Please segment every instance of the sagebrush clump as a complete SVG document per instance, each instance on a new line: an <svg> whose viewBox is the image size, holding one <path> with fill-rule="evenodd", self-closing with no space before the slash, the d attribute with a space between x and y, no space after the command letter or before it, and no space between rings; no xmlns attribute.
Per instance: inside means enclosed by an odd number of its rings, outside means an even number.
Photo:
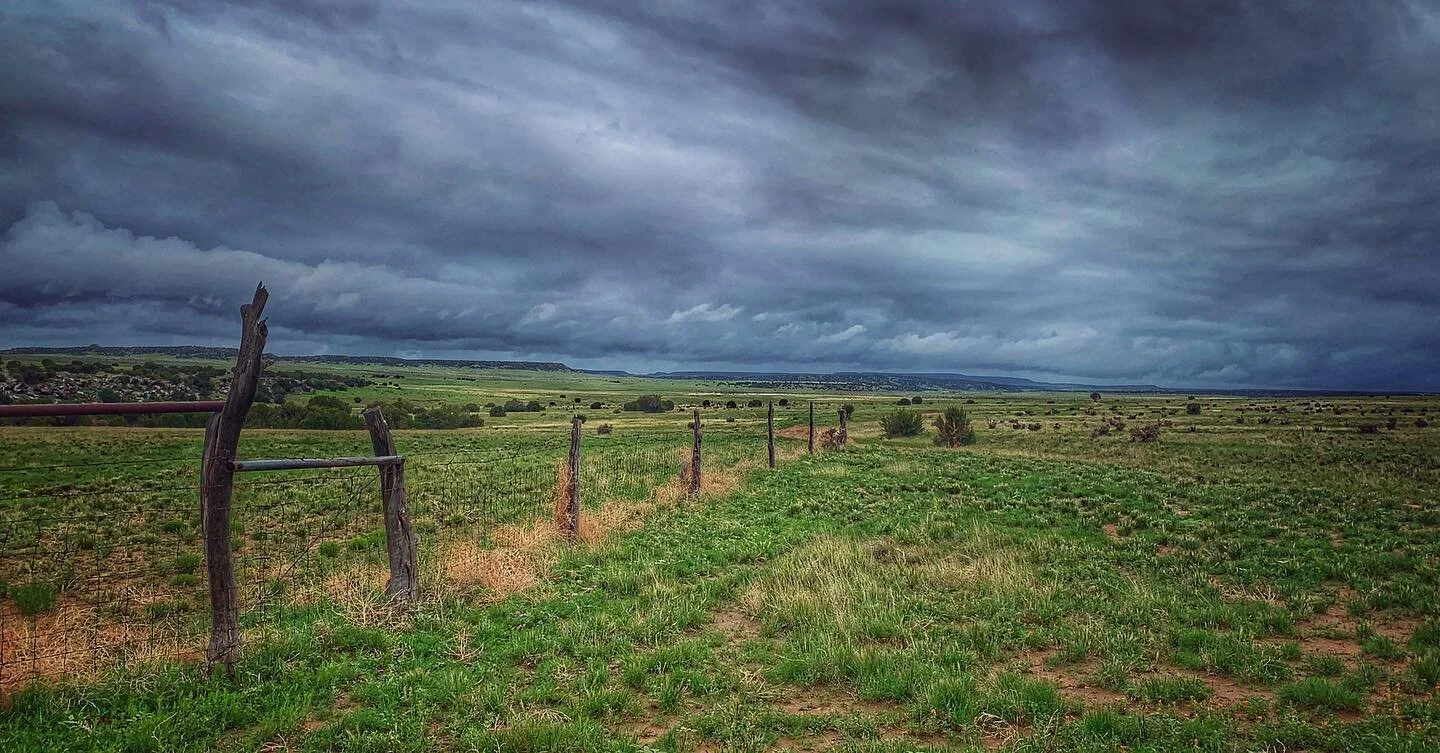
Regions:
<svg viewBox="0 0 1440 753"><path fill-rule="evenodd" d="M922 433L924 428L922 416L919 411L907 408L898 408L882 416L879 420L883 436L890 438L916 436Z"/></svg>
<svg viewBox="0 0 1440 753"><path fill-rule="evenodd" d="M975 441L976 437L970 420L964 409L958 406L953 406L948 408L934 419L933 425L937 430L937 435L934 440L936 445L947 447L955 447L971 444Z"/></svg>

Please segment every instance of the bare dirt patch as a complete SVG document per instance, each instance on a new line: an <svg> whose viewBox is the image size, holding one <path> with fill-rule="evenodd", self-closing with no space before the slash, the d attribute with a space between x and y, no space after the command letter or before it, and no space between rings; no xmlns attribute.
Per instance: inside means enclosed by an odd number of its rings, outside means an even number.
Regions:
<svg viewBox="0 0 1440 753"><path fill-rule="evenodd" d="M776 700L774 706L788 714L815 716L876 716L893 712L897 707L886 703L860 700L856 694L847 690L828 686L819 686L808 688L796 689L791 695Z"/></svg>
<svg viewBox="0 0 1440 753"><path fill-rule="evenodd" d="M809 434L809 430L808 425L802 425L784 428L776 432L777 437L800 440L808 440ZM817 425L817 435L819 431L819 427Z"/></svg>
<svg viewBox="0 0 1440 753"><path fill-rule="evenodd" d="M727 642L732 643L741 643L758 638L761 633L761 626L758 620L750 617L737 607L730 607L715 613L710 625L726 636Z"/></svg>

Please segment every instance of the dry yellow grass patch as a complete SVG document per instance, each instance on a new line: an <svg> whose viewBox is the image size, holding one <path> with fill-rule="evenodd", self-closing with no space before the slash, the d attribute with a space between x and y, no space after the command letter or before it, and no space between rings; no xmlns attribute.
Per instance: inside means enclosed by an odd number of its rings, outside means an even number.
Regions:
<svg viewBox="0 0 1440 753"><path fill-rule="evenodd" d="M552 565L556 557L556 548L562 539L552 519L537 519L525 524L504 524L496 527L492 534L493 545L487 546L478 541L466 540L453 541L439 547L438 573L432 572L428 582L467 589L479 586L485 588L498 600L531 587L540 580L541 573Z"/></svg>
<svg viewBox="0 0 1440 753"><path fill-rule="evenodd" d="M144 617L122 622L104 617L96 607L62 597L53 608L44 613L28 617L20 615L11 604L0 609L0 656L4 657L3 669L0 673L0 700L24 685L66 677L83 680L92 679L120 664L129 666L146 665L164 660L201 658L208 633L199 628L154 624Z"/></svg>

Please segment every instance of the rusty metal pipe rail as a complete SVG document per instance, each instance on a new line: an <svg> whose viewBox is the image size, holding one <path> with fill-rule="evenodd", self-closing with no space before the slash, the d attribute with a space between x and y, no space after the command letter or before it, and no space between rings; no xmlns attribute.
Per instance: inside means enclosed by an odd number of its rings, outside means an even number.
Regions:
<svg viewBox="0 0 1440 753"><path fill-rule="evenodd" d="M402 463L404 459L402 454L370 457L311 458L229 461L228 466L232 472L248 472L332 468L393 465Z"/></svg>
<svg viewBox="0 0 1440 753"><path fill-rule="evenodd" d="M19 418L57 416L103 415L133 415L187 413L218 413L224 406L224 401L210 401L183 401L127 403L69 403L0 405L0 418Z"/></svg>

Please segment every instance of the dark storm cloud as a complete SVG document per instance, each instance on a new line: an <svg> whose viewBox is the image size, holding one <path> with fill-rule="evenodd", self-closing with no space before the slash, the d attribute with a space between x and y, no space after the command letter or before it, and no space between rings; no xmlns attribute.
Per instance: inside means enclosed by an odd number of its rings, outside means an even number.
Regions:
<svg viewBox="0 0 1440 753"><path fill-rule="evenodd" d="M389 3L328 1L21 2L0 12L0 339L5 344L230 342L235 310L258 278L272 286L272 341L277 350L555 358L593 366L1002 371L1089 379L1196 384L1440 389L1440 140L1440 14L1430 2L1019 0L1010 3L810 2L745 6L694 2Z"/></svg>

